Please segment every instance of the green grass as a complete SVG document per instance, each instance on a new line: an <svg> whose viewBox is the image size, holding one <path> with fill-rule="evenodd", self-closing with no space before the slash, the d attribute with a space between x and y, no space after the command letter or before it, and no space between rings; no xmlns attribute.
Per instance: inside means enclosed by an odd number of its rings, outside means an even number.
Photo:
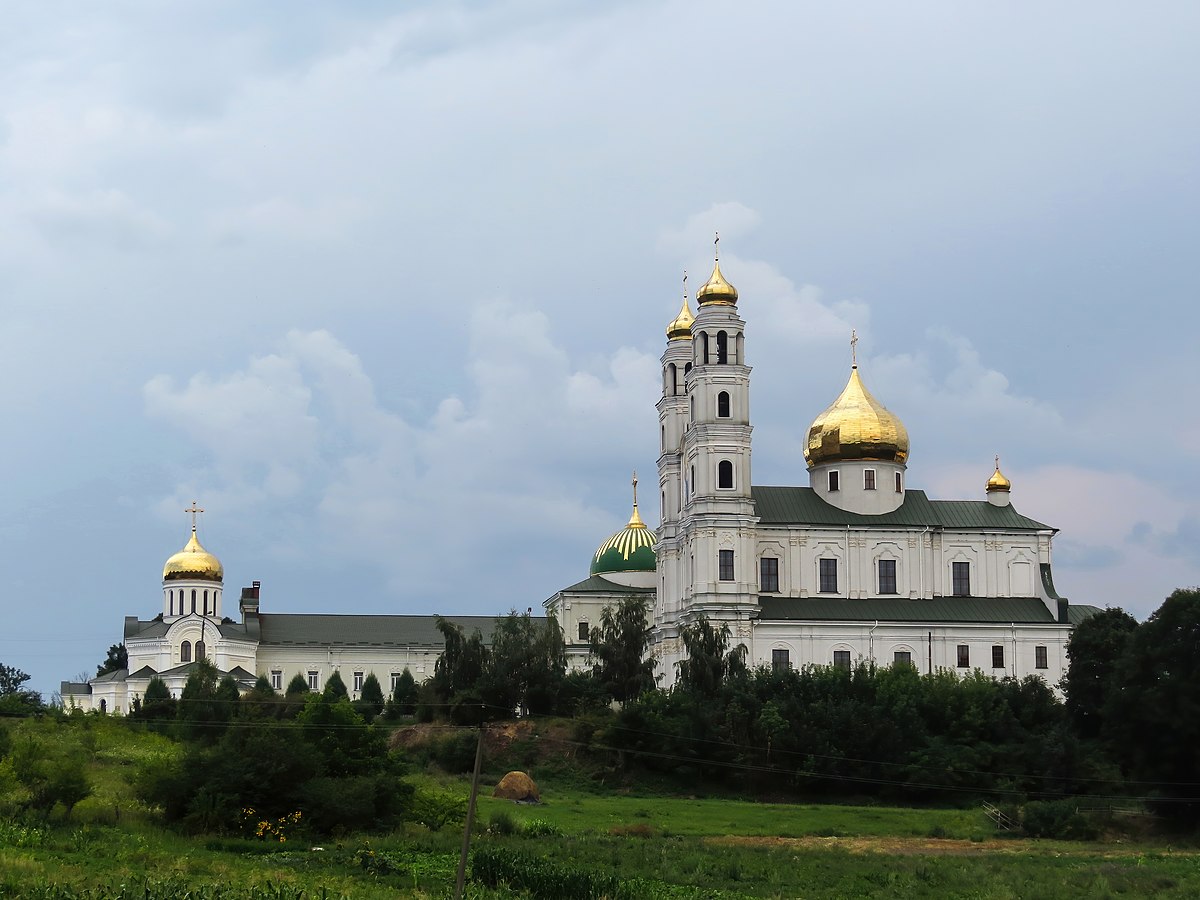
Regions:
<svg viewBox="0 0 1200 900"><path fill-rule="evenodd" d="M669 797L606 792L552 777L542 784L544 804L526 807L490 797L492 778L479 802L475 844L522 861L537 860L549 887L579 873L639 880L638 897L678 900L706 898L970 897L974 898L1143 897L1185 898L1200 895L1200 856L1156 843L1079 843L998 839L979 810L804 804L766 804L734 799ZM60 809L46 825L0 818L0 896L72 900L91 890L90 900L170 898L190 890L194 900L271 900L328 897L447 897L452 886L461 832L452 826L433 834L417 825L386 835L344 835L313 850L311 841L291 840L284 844L187 836L162 829L154 812L135 801L131 787L139 765L159 759L179 759L179 746L158 735L133 731L117 720L90 719L83 723L27 722L20 725L43 738L79 741L87 750L95 791L65 822ZM412 780L467 794L469 780L422 774ZM472 885L468 897L512 898L513 891ZM511 833L487 833L490 822L508 816ZM748 842L732 843L726 836L742 836Z"/></svg>

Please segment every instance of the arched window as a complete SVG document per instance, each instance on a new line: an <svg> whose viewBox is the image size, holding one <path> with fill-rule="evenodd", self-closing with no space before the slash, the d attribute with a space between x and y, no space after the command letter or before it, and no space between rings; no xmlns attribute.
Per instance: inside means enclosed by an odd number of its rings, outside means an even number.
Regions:
<svg viewBox="0 0 1200 900"><path fill-rule="evenodd" d="M186 663L192 661L192 649L190 641L183 641L180 650L180 656L181 662Z"/></svg>
<svg viewBox="0 0 1200 900"><path fill-rule="evenodd" d="M719 463L718 470L718 487L722 489L732 489L734 485L733 482L733 466L731 461L727 460L723 460Z"/></svg>
<svg viewBox="0 0 1200 900"><path fill-rule="evenodd" d="M169 593L169 614L173 616L174 614L174 592L172 589Z"/></svg>
<svg viewBox="0 0 1200 900"><path fill-rule="evenodd" d="M717 416L721 418L726 418L730 417L730 398L727 391L720 391L717 397Z"/></svg>
<svg viewBox="0 0 1200 900"><path fill-rule="evenodd" d="M203 660L206 656L206 647L204 641L197 641L195 646L196 658L198 660Z"/></svg>
<svg viewBox="0 0 1200 900"><path fill-rule="evenodd" d="M693 464L690 468L690 492L693 496L695 492L695 468Z"/></svg>
<svg viewBox="0 0 1200 900"><path fill-rule="evenodd" d="M675 363L670 363L668 366L669 395L674 396L678 394L678 378L677 367Z"/></svg>
<svg viewBox="0 0 1200 900"><path fill-rule="evenodd" d="M667 512L666 504L665 499L665 491L661 492L660 510L660 514L664 519Z"/></svg>
<svg viewBox="0 0 1200 900"><path fill-rule="evenodd" d="M196 589L191 589L191 613L196 613L196 607L197 593Z"/></svg>
<svg viewBox="0 0 1200 900"><path fill-rule="evenodd" d="M665 437L665 425L660 428L661 434L661 445L663 450L667 449L666 448Z"/></svg>
<svg viewBox="0 0 1200 900"><path fill-rule="evenodd" d="M744 350L744 334L738 333L735 339L734 361L736 364L743 365L745 364Z"/></svg>
<svg viewBox="0 0 1200 900"><path fill-rule="evenodd" d="M100 702L100 706L99 711L103 714L107 712L107 704L106 699L101 698Z"/></svg>
<svg viewBox="0 0 1200 900"><path fill-rule="evenodd" d="M716 336L716 340L717 364L727 364L727 351L728 339L726 331L719 331Z"/></svg>
<svg viewBox="0 0 1200 900"><path fill-rule="evenodd" d="M209 604L209 591L205 590L203 593L203 604L204 614L207 615L210 613Z"/></svg>
<svg viewBox="0 0 1200 900"><path fill-rule="evenodd" d="M684 374L686 381L686 377L690 372L692 368L692 363L685 363Z"/></svg>
<svg viewBox="0 0 1200 900"><path fill-rule="evenodd" d="M690 413L690 417L691 421L695 421L695 397L691 396L689 399Z"/></svg>
<svg viewBox="0 0 1200 900"><path fill-rule="evenodd" d="M707 364L709 361L709 344L707 332L701 332L701 351L700 364Z"/></svg>

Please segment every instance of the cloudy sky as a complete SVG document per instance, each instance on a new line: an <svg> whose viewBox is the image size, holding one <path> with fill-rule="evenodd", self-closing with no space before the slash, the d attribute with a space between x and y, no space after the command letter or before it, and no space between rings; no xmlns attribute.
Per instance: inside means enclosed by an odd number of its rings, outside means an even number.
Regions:
<svg viewBox="0 0 1200 900"><path fill-rule="evenodd" d="M998 452L1021 512L1056 526L1056 585L1074 601L1150 613L1173 587L1200 582L1200 315L1198 311L1200 8L1195 3L589 2L127 3L6 6L0 46L0 403L4 412L0 661L20 666L42 692L97 665L129 616L159 612L161 563L186 541L190 500L205 506L200 538L225 562L227 590L262 580L264 611L498 613L530 606L585 575L593 549L628 518L630 469L654 483L658 361L686 267L698 286L710 268L712 231L721 230L723 270L740 291L751 365L756 484L807 484L800 438L845 383L852 326L866 384L907 423L912 441L909 482L938 498L980 497Z"/></svg>

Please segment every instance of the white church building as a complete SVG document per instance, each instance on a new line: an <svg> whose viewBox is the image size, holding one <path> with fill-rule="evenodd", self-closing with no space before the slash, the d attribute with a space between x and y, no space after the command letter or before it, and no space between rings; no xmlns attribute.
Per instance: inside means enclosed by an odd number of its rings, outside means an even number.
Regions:
<svg viewBox="0 0 1200 900"><path fill-rule="evenodd" d="M807 486L758 486L752 482L752 433L745 325L737 310L738 292L723 276L718 260L708 281L697 292L698 312L693 316L685 293L680 313L668 326L658 413L660 432L659 478L661 522L656 535L644 527L636 506L630 524L598 549L589 578L552 596L543 606L564 625L573 663L585 661L587 628L598 621L603 608L633 593L649 600L653 648L661 685L671 685L682 652L681 629L701 616L729 627L732 645L745 646L749 665L791 666L911 663L923 672L980 670L996 677L1038 675L1055 686L1066 671L1065 647L1073 625L1099 610L1090 606L1074 606L1056 592L1051 573L1052 527L1018 513L1012 503L1012 486L997 464L979 500L934 500L905 482L910 441L903 423L871 394L854 364L843 392L812 421L803 449L809 477Z"/></svg>
<svg viewBox="0 0 1200 900"><path fill-rule="evenodd" d="M667 328L658 411L660 452L657 462L661 521L657 533L646 526L638 510L636 476L631 520L597 548L587 578L557 592L542 604L563 628L571 668L588 666L588 637L606 609L633 595L646 602L660 686L670 686L682 654L681 629L703 616L729 628L733 645L745 646L749 665L791 666L911 663L923 672L980 670L996 677L1038 675L1054 686L1066 672L1066 643L1073 625L1099 610L1071 604L1055 591L1051 571L1052 527L1018 513L1012 503L1012 486L997 464L979 500L934 500L905 482L910 443L903 423L871 394L854 364L842 394L813 420L803 447L808 486L753 485L749 364L737 290L724 278L718 262L696 296L699 311L693 316L685 293L680 312ZM431 676L444 643L432 615L317 615L261 612L259 582L242 590L234 609L226 602L223 566L198 540L194 503L190 539L163 565L161 611L150 620L128 617L123 628L129 667L82 683L62 682L64 706L124 713L157 675L177 697L197 661L207 658L247 689L262 675L279 692L298 674L316 691L338 670L354 698L371 672L387 693L406 668L419 683ZM488 638L496 617L457 617L453 621Z"/></svg>

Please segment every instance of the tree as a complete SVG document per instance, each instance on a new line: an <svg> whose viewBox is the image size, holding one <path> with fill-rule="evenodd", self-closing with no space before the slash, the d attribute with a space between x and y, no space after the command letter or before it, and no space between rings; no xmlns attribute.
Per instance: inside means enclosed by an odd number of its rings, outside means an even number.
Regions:
<svg viewBox="0 0 1200 900"><path fill-rule="evenodd" d="M492 635L492 644L485 658L485 670L480 689L493 714L503 716L515 709L524 714L531 712L545 713L553 710L566 668L565 643L556 620L552 617L539 624L528 612L519 614L514 610L498 621Z"/></svg>
<svg viewBox="0 0 1200 900"><path fill-rule="evenodd" d="M214 741L219 738L233 712L226 686L218 691L217 669L208 659L197 661L182 690L178 706L177 717L185 737Z"/></svg>
<svg viewBox="0 0 1200 900"><path fill-rule="evenodd" d="M371 717L377 716L383 711L385 703L384 697L380 683L373 671L367 675L362 687L360 703L371 713Z"/></svg>
<svg viewBox="0 0 1200 900"><path fill-rule="evenodd" d="M607 606L602 613L600 625L592 629L590 637L590 651L593 662L593 674L603 685L609 696L620 702L631 700L655 687L654 660L645 655L651 633L647 619L648 601L635 595L621 600L615 612Z"/></svg>
<svg viewBox="0 0 1200 900"><path fill-rule="evenodd" d="M415 711L418 691L415 679L407 666L397 679L391 700L396 705L398 715L412 715Z"/></svg>
<svg viewBox="0 0 1200 900"><path fill-rule="evenodd" d="M27 739L15 747L12 754L12 770L19 784L26 790L28 797L25 806L47 817L56 804L61 803L68 819L76 803L93 793L86 771L86 760L79 745L53 743L39 740Z"/></svg>
<svg viewBox="0 0 1200 900"><path fill-rule="evenodd" d="M31 678L28 674L12 666L0 664L0 715L17 716L26 716L37 712L42 706L41 696L38 692L26 689L22 686Z"/></svg>
<svg viewBox="0 0 1200 900"><path fill-rule="evenodd" d="M1133 778L1154 783L1147 792L1159 798L1155 805L1162 814L1191 823L1200 822L1200 786L1195 777L1200 768L1200 641L1200 588L1175 590L1151 616L1130 635L1123 654L1119 660L1104 712L1104 732L1112 749Z"/></svg>
<svg viewBox="0 0 1200 900"><path fill-rule="evenodd" d="M285 696L290 698L300 696L309 693L310 689L308 682L303 674L298 672L289 682L285 691Z"/></svg>
<svg viewBox="0 0 1200 900"><path fill-rule="evenodd" d="M1116 663L1122 656L1130 637L1138 626L1137 620L1119 607L1105 610L1082 622L1073 629L1066 648L1069 664L1068 670L1061 684L1066 700L1066 707L1076 732L1080 737L1092 739L1099 737L1103 729L1103 711L1112 688Z"/></svg>
<svg viewBox="0 0 1200 900"><path fill-rule="evenodd" d="M128 656L126 646L121 643L109 646L105 660L97 667L96 676L98 677L109 673L128 668Z"/></svg>
<svg viewBox="0 0 1200 900"><path fill-rule="evenodd" d="M165 721L176 717L176 702L171 695L168 687L161 677L154 676L150 681L135 711L131 713L131 718L154 722Z"/></svg>
<svg viewBox="0 0 1200 900"><path fill-rule="evenodd" d="M323 693L326 698L333 699L348 699L349 693L339 671L335 670L327 681Z"/></svg>
<svg viewBox="0 0 1200 900"><path fill-rule="evenodd" d="M707 698L715 698L728 677L745 673L745 646L726 651L731 633L727 624L723 623L717 629L702 614L696 621L685 626L680 633L686 653L685 657L678 663L679 689L693 692Z"/></svg>

